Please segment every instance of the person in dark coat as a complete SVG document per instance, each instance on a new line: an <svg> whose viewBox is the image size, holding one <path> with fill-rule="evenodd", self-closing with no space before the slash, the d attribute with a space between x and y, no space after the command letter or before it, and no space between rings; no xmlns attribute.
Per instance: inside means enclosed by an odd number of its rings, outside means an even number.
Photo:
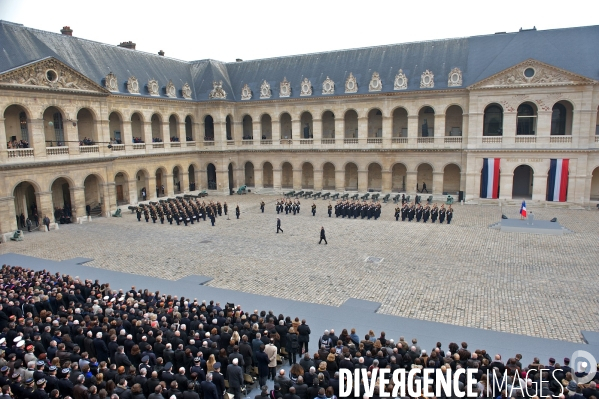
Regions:
<svg viewBox="0 0 599 399"><path fill-rule="evenodd" d="M283 233L283 229L281 227L281 219L279 218L277 218L277 234L279 234L279 230L281 230L281 233Z"/></svg>
<svg viewBox="0 0 599 399"><path fill-rule="evenodd" d="M320 234L320 238L319 243L320 245L323 239L325 241L325 245L328 244L325 233L324 227L321 227Z"/></svg>
<svg viewBox="0 0 599 399"><path fill-rule="evenodd" d="M202 392L202 398L205 399L222 399L222 396L218 394L217 389L213 382L212 381L212 373L209 373L206 377L206 381L202 381L200 384Z"/></svg>
<svg viewBox="0 0 599 399"><path fill-rule="evenodd" d="M286 349L290 356L289 360L290 364L295 364L297 361L297 355L300 349L301 344L299 342L299 338L294 328L290 327L287 336L287 345Z"/></svg>
<svg viewBox="0 0 599 399"><path fill-rule="evenodd" d="M107 346L105 342L103 341L101 332L96 333L96 337L93 341L97 359L98 363L103 361L108 362L109 356L109 351Z"/></svg>
<svg viewBox="0 0 599 399"><path fill-rule="evenodd" d="M243 370L241 368L238 364L239 360L235 357L232 361L232 363L227 366L227 374L229 383L229 387L233 393L235 399L241 399L241 387L244 382Z"/></svg>
<svg viewBox="0 0 599 399"><path fill-rule="evenodd" d="M269 369L268 365L270 361L267 354L264 351L265 347L263 343L256 354L256 357L259 374L259 382L260 386L265 386L269 373Z"/></svg>

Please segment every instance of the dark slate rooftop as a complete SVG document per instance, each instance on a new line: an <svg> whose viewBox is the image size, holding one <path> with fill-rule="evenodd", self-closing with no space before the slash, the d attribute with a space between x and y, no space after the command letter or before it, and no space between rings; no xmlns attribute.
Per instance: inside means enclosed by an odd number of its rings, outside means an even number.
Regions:
<svg viewBox="0 0 599 399"><path fill-rule="evenodd" d="M111 71L117 76L122 94L127 94L126 81L132 75L140 82L140 95L149 96L146 86L148 79L157 79L161 87L161 96L166 97L164 88L171 79L177 88L177 96L182 99L181 88L187 82L192 88L192 97L197 101L208 101L213 81L222 81L229 101L240 101L242 87L247 83L254 93L251 101L259 101L260 85L265 79L270 83L273 99L279 98L279 83L286 77L292 88L291 98L300 98L300 83L305 78L309 79L313 88L312 97L322 97L322 82L329 76L335 83L335 95L344 95L345 82L351 71L358 81L358 94L368 93L368 86L373 72L378 72L383 83L382 92L394 92L393 83L400 67L408 78L408 91L427 91L420 88L420 76L427 69L435 74L434 90L448 89L448 74L455 66L463 72L463 89L512 66L531 58L599 81L599 26L580 27L540 31L536 30L370 47L248 61L226 63L214 60L184 61L116 46L34 29L0 20L0 73L48 56L59 59L101 85L106 75Z"/></svg>

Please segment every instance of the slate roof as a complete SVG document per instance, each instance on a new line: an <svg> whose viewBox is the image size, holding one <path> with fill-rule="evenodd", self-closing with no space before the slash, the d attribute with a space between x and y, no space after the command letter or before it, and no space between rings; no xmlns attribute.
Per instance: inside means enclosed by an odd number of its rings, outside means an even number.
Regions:
<svg viewBox="0 0 599 399"><path fill-rule="evenodd" d="M455 66L462 71L464 88L523 61L532 58L595 80L599 80L599 26L578 27L540 31L536 30L370 47L248 61L226 63L214 60L184 61L35 29L0 20L0 73L48 56L59 59L101 85L106 75L111 71L117 76L121 93L127 95L126 82L131 75L138 78L141 96L150 96L145 85L149 79L157 79L161 87L160 96L166 97L165 86L171 79L177 88L177 97L182 99L181 88L187 82L192 88L192 97L197 101L208 101L213 81L222 81L229 101L241 101L241 89L247 83L254 93L251 101L260 101L260 86L264 79L270 83L273 99L279 99L279 85L285 76L292 86L291 98L300 98L300 83L306 77L311 81L314 97L322 97L322 82L329 76L335 83L335 95L344 95L345 81L350 72L357 78L358 94L368 93L368 86L373 72L378 72L383 83L382 92L394 92L393 83L400 67L408 78L408 91L427 91L420 88L420 76L426 70L433 72L435 77L434 90L448 89L448 74Z"/></svg>

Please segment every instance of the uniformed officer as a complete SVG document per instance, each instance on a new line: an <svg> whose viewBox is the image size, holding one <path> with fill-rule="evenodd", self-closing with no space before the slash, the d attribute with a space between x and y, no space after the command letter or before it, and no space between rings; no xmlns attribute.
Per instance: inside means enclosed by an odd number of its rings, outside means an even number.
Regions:
<svg viewBox="0 0 599 399"><path fill-rule="evenodd" d="M313 203L311 209L312 209L312 213L314 217L315 216L316 210L316 205L317 204Z"/></svg>
<svg viewBox="0 0 599 399"><path fill-rule="evenodd" d="M428 205L424 208L423 215L423 221L425 224L428 220L430 216L430 207Z"/></svg>
<svg viewBox="0 0 599 399"><path fill-rule="evenodd" d="M401 210L399 206L396 206L395 210L395 214L394 214L396 221L398 221L401 213Z"/></svg>
<svg viewBox="0 0 599 399"><path fill-rule="evenodd" d="M46 386L46 378L42 378L37 381L36 380L37 390L34 392L33 399L48 399L48 394L45 390Z"/></svg>
<svg viewBox="0 0 599 399"><path fill-rule="evenodd" d="M218 203L217 201L217 211L219 216L222 216L222 206L219 201Z"/></svg>
<svg viewBox="0 0 599 399"><path fill-rule="evenodd" d="M435 223L438 217L438 208L436 203L435 202L431 211L431 222L434 223Z"/></svg>
<svg viewBox="0 0 599 399"><path fill-rule="evenodd" d="M450 205L446 212L447 224L450 224L451 221L453 216L453 210L451 206Z"/></svg>
<svg viewBox="0 0 599 399"><path fill-rule="evenodd" d="M328 216L331 217L332 215L332 206L330 202L329 201L328 208Z"/></svg>
<svg viewBox="0 0 599 399"><path fill-rule="evenodd" d="M138 206L136 209L136 211L138 222L142 221L141 220L141 210Z"/></svg>
<svg viewBox="0 0 599 399"><path fill-rule="evenodd" d="M416 210L416 221L419 222L420 222L421 218L422 218L423 210L420 204L418 204L418 206Z"/></svg>
<svg viewBox="0 0 599 399"><path fill-rule="evenodd" d="M149 222L149 212L147 208L145 208L144 211L144 217L147 223Z"/></svg>
<svg viewBox="0 0 599 399"><path fill-rule="evenodd" d="M446 211L443 204L442 204L440 209L439 212L439 223L443 224L442 223L444 222L446 214Z"/></svg>

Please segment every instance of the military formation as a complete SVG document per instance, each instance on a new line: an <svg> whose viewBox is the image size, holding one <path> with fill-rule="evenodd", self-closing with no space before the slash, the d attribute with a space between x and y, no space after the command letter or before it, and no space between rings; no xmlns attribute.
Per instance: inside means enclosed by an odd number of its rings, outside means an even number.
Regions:
<svg viewBox="0 0 599 399"><path fill-rule="evenodd" d="M359 218L363 219L367 218L369 220L372 218L376 220L381 216L381 204L378 202L370 202L355 200L339 200L334 207L334 212L336 217L348 218L349 219L353 218L355 219Z"/></svg>
<svg viewBox="0 0 599 399"><path fill-rule="evenodd" d="M450 224L453 217L453 210L451 206L446 209L443 203L439 208L436 203L431 206L429 205L422 206L421 204L409 203L403 203L402 207L396 206L394 215L397 222L401 218L402 221L413 221L427 223L430 219L431 223L436 223L437 219L441 225L446 221L447 224Z"/></svg>
<svg viewBox="0 0 599 399"><path fill-rule="evenodd" d="M129 207L136 213L138 222L141 222L142 218L148 223L150 219L155 223L159 220L162 225L166 221L170 224L184 225L184 226L209 219L214 227L217 216L228 215L228 206L226 202L223 203L211 201L207 203L196 198L175 198L177 199L161 200L158 202L151 202L148 204L141 204L136 207ZM240 212L238 204L235 211L238 219Z"/></svg>
<svg viewBox="0 0 599 399"><path fill-rule="evenodd" d="M285 212L285 214L290 214L297 215L300 211L301 205L299 199L294 200L282 198L276 201L275 209L278 214Z"/></svg>

